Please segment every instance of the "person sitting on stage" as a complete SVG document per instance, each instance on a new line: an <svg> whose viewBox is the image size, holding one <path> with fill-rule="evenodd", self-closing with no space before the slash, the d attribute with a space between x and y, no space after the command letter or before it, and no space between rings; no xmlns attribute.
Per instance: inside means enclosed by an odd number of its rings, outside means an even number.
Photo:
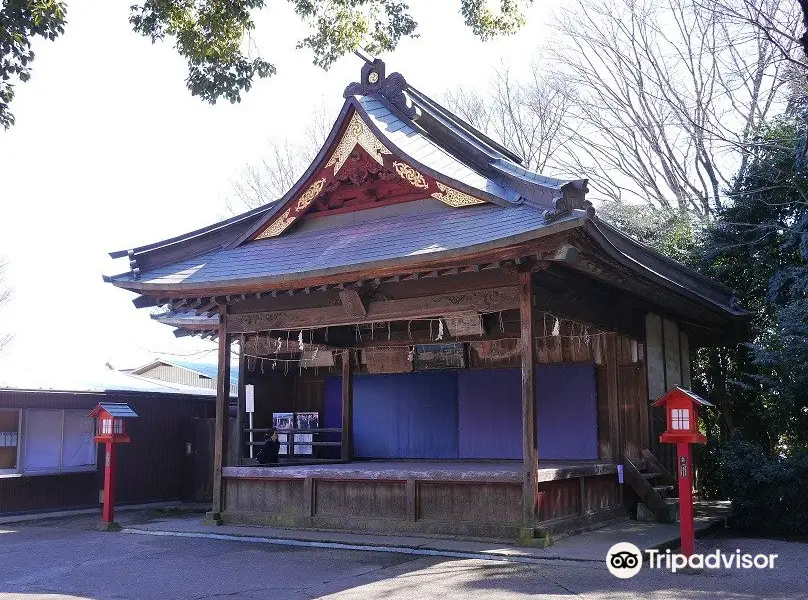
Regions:
<svg viewBox="0 0 808 600"><path fill-rule="evenodd" d="M259 464L277 464L279 461L278 457L280 448L280 444L278 437L277 429L273 426L268 433L264 444L261 448L257 455L257 460Z"/></svg>

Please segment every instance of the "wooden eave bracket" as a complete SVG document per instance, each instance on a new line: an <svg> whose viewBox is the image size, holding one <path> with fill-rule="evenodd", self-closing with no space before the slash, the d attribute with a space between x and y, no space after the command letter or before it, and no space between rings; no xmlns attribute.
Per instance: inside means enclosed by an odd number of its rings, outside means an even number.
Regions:
<svg viewBox="0 0 808 600"><path fill-rule="evenodd" d="M360 295L356 289L348 289L339 292L340 300L349 316L364 317L367 315L367 307L366 302Z"/></svg>

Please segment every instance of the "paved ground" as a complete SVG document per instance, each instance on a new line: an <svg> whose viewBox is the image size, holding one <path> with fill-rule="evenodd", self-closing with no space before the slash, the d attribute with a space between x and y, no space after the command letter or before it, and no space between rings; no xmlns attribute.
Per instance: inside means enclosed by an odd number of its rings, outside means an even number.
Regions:
<svg viewBox="0 0 808 600"><path fill-rule="evenodd" d="M366 546L380 546L429 551L457 553L468 555L481 554L488 558L497 556L552 559L601 560L616 542L629 542L641 549L679 547L680 525L620 519L602 528L583 534L556 539L554 544L546 548L518 546L502 541L472 541L408 535L377 535L356 533L231 525L216 526L204 524L199 517L182 512L173 518L169 512L161 518L152 519L148 522L130 522L126 531L134 531L184 535L212 535L220 537L242 537L269 538L279 541L333 544L361 549ZM725 520L729 513L729 502L697 503L695 523L697 534L713 530Z"/></svg>
<svg viewBox="0 0 808 600"><path fill-rule="evenodd" d="M774 570L705 572L698 574L674 574L644 569L631 580L617 580L608 573L604 562L556 559L536 559L530 565L499 560L462 559L364 551L281 546L275 544L92 531L94 518L77 518L0 526L0 599L77 599L109 600L166 598L174 600L218 598L232 599L289 600L324 597L345 599L450 598L517 598L540 595L567 600L573 595L585 598L653 599L672 598L681 599L808 598L808 585L805 580L808 544L780 541L715 537L700 541L700 549L780 554ZM137 523L138 516L127 516L129 526Z"/></svg>

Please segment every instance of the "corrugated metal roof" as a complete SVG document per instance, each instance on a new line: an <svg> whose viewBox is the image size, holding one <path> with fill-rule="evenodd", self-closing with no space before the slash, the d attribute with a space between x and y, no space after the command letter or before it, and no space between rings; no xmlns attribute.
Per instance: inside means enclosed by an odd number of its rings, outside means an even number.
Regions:
<svg viewBox="0 0 808 600"><path fill-rule="evenodd" d="M57 373L47 370L39 369L33 370L17 365L6 369L0 369L0 389L8 389L75 392L105 392L109 391L143 393L176 394L212 397L216 395L214 391L202 388L157 382L106 368L86 368L79 371Z"/></svg>
<svg viewBox="0 0 808 600"><path fill-rule="evenodd" d="M187 369L203 375L212 379L217 379L218 368L218 364L200 362L177 360L172 358L167 360L161 359L168 364ZM231 364L230 373L230 385L237 385L239 376L239 368L235 365Z"/></svg>
<svg viewBox="0 0 808 600"><path fill-rule="evenodd" d="M144 284L193 285L259 278L300 278L308 274L326 271L356 270L369 264L409 258L438 259L441 254L468 249L487 244L508 245L521 236L527 239L539 236L535 233L549 225L540 212L531 207L519 205L505 207L489 204L468 207L461 210L446 210L439 201L430 199L422 202L433 203L436 208L355 223L345 223L329 228L317 226L309 230L303 227L294 234L256 241L234 248L215 251L141 274L140 281ZM554 221L554 225L577 220L581 215L573 214ZM117 277L117 281L133 281L131 274Z"/></svg>

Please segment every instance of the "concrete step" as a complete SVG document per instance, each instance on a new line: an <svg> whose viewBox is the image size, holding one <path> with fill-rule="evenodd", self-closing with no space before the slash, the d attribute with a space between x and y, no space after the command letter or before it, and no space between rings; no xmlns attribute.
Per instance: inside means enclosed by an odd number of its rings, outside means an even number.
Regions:
<svg viewBox="0 0 808 600"><path fill-rule="evenodd" d="M666 509L667 507L665 518L662 522L669 523L676 523L679 519L679 506L678 499L670 499L666 499ZM640 502L637 506L637 520L639 521L652 522L657 521L654 514L644 503Z"/></svg>

